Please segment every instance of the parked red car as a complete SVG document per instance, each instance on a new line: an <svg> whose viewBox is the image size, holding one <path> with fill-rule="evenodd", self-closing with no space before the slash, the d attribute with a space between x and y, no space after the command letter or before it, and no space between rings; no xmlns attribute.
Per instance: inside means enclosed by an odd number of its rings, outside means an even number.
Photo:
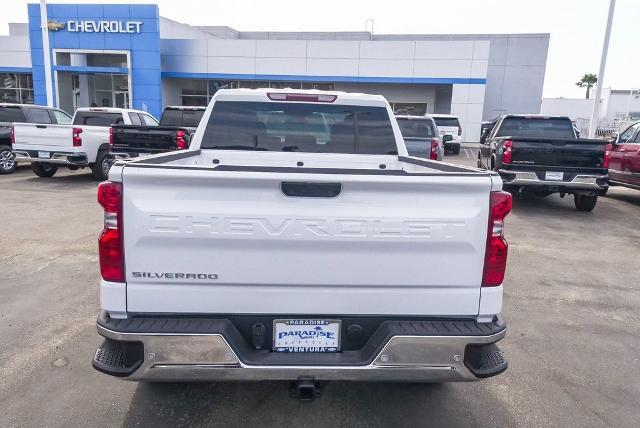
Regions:
<svg viewBox="0 0 640 428"><path fill-rule="evenodd" d="M640 121L622 131L613 143L608 172L610 185L620 185L640 190Z"/></svg>

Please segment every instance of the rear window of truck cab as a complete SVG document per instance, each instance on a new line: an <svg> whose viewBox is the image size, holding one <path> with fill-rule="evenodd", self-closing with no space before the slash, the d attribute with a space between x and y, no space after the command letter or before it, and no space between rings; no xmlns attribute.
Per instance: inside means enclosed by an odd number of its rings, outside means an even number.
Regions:
<svg viewBox="0 0 640 428"><path fill-rule="evenodd" d="M24 112L21 108L17 107L7 106L0 106L0 122L27 122L27 120Z"/></svg>
<svg viewBox="0 0 640 428"><path fill-rule="evenodd" d="M460 126L458 118L450 118L434 117L434 120L437 126L442 127L457 127L459 128Z"/></svg>
<svg viewBox="0 0 640 428"><path fill-rule="evenodd" d="M437 136L431 121L427 119L414 119L398 118L397 121L401 131L403 138L419 138L423 139L434 138Z"/></svg>
<svg viewBox="0 0 640 428"><path fill-rule="evenodd" d="M201 149L214 149L330 153L379 154L397 154L397 148L393 131L387 109L382 107L357 106L313 103L271 102L217 101L207 124L201 144Z"/></svg>
<svg viewBox="0 0 640 428"><path fill-rule="evenodd" d="M575 139L575 134L572 123L569 119L557 118L531 117L506 117L497 132L495 137L511 136L525 138L544 138Z"/></svg>
<svg viewBox="0 0 640 428"><path fill-rule="evenodd" d="M113 125L123 124L122 113L116 113L96 111L77 111L74 117L73 124L75 125L98 126L102 126L109 127Z"/></svg>
<svg viewBox="0 0 640 428"><path fill-rule="evenodd" d="M169 109L165 109L160 120L160 124L163 126L174 126L193 127L197 127L205 111L204 109L192 110Z"/></svg>

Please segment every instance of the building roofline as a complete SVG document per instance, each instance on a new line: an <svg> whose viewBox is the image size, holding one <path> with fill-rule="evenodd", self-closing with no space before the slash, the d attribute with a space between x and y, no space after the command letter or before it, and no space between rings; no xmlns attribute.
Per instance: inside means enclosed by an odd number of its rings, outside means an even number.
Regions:
<svg viewBox="0 0 640 428"><path fill-rule="evenodd" d="M241 39L270 39L293 40L315 39L319 40L384 41L409 41L439 39L445 38L463 40L471 40L503 38L550 38L550 33L514 33L458 34L453 33L431 34L419 34L415 33L405 34L394 33L380 34L374 34L368 31L250 31L241 31L229 26L205 26L182 23L166 17L160 17L171 21L203 32L216 38Z"/></svg>

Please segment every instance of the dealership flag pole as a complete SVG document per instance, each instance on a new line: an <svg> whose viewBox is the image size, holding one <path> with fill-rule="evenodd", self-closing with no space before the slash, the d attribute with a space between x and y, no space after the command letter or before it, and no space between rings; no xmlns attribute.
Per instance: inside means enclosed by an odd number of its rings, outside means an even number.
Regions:
<svg viewBox="0 0 640 428"><path fill-rule="evenodd" d="M40 0L40 5L41 27L43 47L44 59L45 82L47 102L47 106L53 107L53 95L51 71L51 63L48 32L48 21L46 4L46 0Z"/></svg>
<svg viewBox="0 0 640 428"><path fill-rule="evenodd" d="M596 90L590 123L588 138L595 138L596 129L598 124L598 119L602 88L604 81L604 76L609 43L615 5L615 0L610 0L609 12L601 58L599 71L597 78Z"/></svg>

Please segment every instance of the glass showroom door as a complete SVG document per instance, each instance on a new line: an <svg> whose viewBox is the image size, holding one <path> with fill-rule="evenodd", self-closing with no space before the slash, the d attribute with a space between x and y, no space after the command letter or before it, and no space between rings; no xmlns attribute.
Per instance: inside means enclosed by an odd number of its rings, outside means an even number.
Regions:
<svg viewBox="0 0 640 428"><path fill-rule="evenodd" d="M114 104L113 102L114 107L123 108L129 108L129 93L127 92L114 92Z"/></svg>

